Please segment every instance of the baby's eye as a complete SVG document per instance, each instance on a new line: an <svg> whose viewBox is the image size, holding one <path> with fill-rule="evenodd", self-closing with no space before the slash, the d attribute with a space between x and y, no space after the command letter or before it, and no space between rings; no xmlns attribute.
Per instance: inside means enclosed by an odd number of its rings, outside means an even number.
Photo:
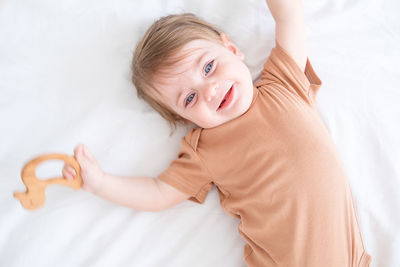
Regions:
<svg viewBox="0 0 400 267"><path fill-rule="evenodd" d="M190 103L193 99L195 95L195 93L191 93L193 94L190 94L188 98L186 99L185 104L185 108L189 103L190 105Z"/></svg>
<svg viewBox="0 0 400 267"><path fill-rule="evenodd" d="M213 66L214 60L212 60L212 61L208 63L205 67L204 71L206 76L207 76L210 71L211 71Z"/></svg>

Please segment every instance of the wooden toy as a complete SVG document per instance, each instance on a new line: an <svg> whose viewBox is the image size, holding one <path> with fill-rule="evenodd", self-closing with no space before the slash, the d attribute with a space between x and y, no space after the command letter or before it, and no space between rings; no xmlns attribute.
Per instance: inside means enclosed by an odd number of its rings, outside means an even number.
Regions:
<svg viewBox="0 0 400 267"><path fill-rule="evenodd" d="M74 157L68 155L62 154L47 154L33 159L26 164L23 168L21 174L22 180L27 188L26 192L15 192L14 195L15 198L19 199L22 205L25 209L32 210L37 209L44 205L45 201L46 201L45 190L48 185L57 184L68 186L76 190L82 186L82 179L80 173L80 166ZM53 178L45 180L38 179L35 174L36 169L39 164L48 160L62 160L73 167L76 173L75 177L71 180L68 180L62 177Z"/></svg>

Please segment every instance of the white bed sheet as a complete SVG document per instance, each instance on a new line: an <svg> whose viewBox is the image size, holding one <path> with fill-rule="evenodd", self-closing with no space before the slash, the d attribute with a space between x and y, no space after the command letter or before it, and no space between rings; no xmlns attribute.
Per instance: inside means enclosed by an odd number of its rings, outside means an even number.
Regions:
<svg viewBox="0 0 400 267"><path fill-rule="evenodd" d="M141 1L100 1L0 0L0 11L0 266L16 267L29 266L51 267L58 266L245 266L242 256L244 243L237 231L238 221L221 211L216 189L211 190L203 206L187 201L169 210L157 213L135 211L106 202L90 194L58 186L48 187L46 205L38 211L27 212L12 195L13 191L25 189L20 177L20 170L27 161L35 156L52 152L73 154L73 148L79 143L88 144L105 171L123 175L156 175L163 171L175 157L186 129L181 128L170 138L168 124L138 98L131 82L129 65L134 46L152 21L163 15L179 12L192 12L220 26L244 52L254 79L258 78L262 65L274 44L274 23L263 0ZM400 267L400 125L400 44L400 3L396 0L375 1L325 0L316 1L304 0L310 59L323 84L318 97L318 108L338 147L348 173L366 249L374 257L371 266ZM62 165L59 160L41 164L36 174L44 179L60 174Z"/></svg>

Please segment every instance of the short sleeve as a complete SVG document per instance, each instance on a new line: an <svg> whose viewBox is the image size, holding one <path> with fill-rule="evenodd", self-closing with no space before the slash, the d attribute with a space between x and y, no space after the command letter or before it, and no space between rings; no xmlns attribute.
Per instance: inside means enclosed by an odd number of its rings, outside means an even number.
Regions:
<svg viewBox="0 0 400 267"><path fill-rule="evenodd" d="M256 85L257 88L267 84L276 83L282 85L285 89L297 95L310 104L314 104L318 90L322 84L321 81L313 69L308 57L304 73L297 64L284 50L277 42L276 47L272 49L271 53L265 64L259 81Z"/></svg>
<svg viewBox="0 0 400 267"><path fill-rule="evenodd" d="M181 147L178 153L178 157L170 165L167 169L158 176L159 179L169 184L184 193L191 195L190 200L199 203L203 203L208 193L213 186L210 176L206 168L194 149L184 137L181 143Z"/></svg>

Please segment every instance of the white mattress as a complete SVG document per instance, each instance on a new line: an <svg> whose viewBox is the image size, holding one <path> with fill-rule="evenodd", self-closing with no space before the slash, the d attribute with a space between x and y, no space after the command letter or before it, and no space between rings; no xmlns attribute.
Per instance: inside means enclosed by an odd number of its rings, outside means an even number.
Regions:
<svg viewBox="0 0 400 267"><path fill-rule="evenodd" d="M244 243L237 231L238 221L222 211L215 187L202 205L187 201L169 210L157 213L135 211L109 203L81 190L74 191L67 187L55 186L47 188L47 204L37 211L25 211L11 193L26 189L20 178L21 167L34 156L55 152L71 154L78 143L87 143L105 171L123 175L159 175L176 156L181 138L187 130L182 128L170 137L167 123L142 100L137 99L135 90L130 81L130 61L135 44L150 24L160 16L183 11L192 12L220 26L244 52L254 79L258 78L263 64L274 44L274 24L265 2L261 0L143 1L61 1L39 0L33 1L1 0L0 8L0 266L16 267L33 266L43 267L100 266L245 266L242 256ZM400 45L400 3L396 0L377 1L323 0L318 1L304 0L310 59L323 84L318 97L318 108L338 147L348 173L366 249L374 257L371 266L400 267L400 125ZM61 174L62 161L51 161L41 164L36 174L43 179Z"/></svg>

